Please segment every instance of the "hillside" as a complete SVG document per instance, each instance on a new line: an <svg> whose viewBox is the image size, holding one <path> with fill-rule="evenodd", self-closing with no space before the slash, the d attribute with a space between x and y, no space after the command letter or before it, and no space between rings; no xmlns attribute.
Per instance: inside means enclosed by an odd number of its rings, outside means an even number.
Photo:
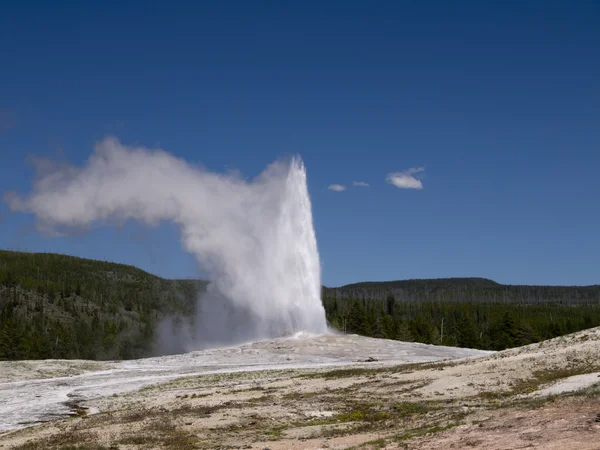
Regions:
<svg viewBox="0 0 600 450"><path fill-rule="evenodd" d="M166 280L131 266L62 255L0 251L0 360L57 358L80 359L128 359L153 355L157 324L167 316L189 317L194 315L197 299L208 282L195 280ZM600 325L600 287L510 286L481 278L449 278L439 279L357 283L336 288L323 288L323 302L330 325L345 332L390 339L495 350L522 345Z"/></svg>
<svg viewBox="0 0 600 450"><path fill-rule="evenodd" d="M194 312L198 292L205 287L206 282L189 280L166 280L130 266L55 254L41 254L0 251L0 359L76 358L85 359L113 359L141 357L152 354L153 336L156 325L160 319L168 315L190 315Z"/></svg>

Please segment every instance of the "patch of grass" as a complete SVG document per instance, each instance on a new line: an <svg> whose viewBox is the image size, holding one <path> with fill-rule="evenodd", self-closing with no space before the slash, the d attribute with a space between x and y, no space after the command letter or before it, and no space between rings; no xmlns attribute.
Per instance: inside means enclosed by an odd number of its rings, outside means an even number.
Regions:
<svg viewBox="0 0 600 450"><path fill-rule="evenodd" d="M393 406L394 412L401 417L410 416L420 414L424 414L432 410L433 408L432 406L425 403L421 403L403 402L404 403L399 403Z"/></svg>
<svg viewBox="0 0 600 450"><path fill-rule="evenodd" d="M170 418L178 415L168 415L164 415L148 423L143 431L138 434L128 436L126 439L137 439L139 442L143 440L145 445L152 445L153 448L160 447L170 449L191 449L196 448L197 437L178 427Z"/></svg>
<svg viewBox="0 0 600 450"><path fill-rule="evenodd" d="M375 411L368 409L364 409L342 414L335 417L337 420L343 422L353 422L357 421L370 422L375 422L385 420L390 417L389 413L382 411Z"/></svg>
<svg viewBox="0 0 600 450"><path fill-rule="evenodd" d="M106 447L101 445L94 444L71 445L54 447L45 442L33 442L12 448L22 450L40 450L52 448L59 448L62 450L110 450L110 447Z"/></svg>
<svg viewBox="0 0 600 450"><path fill-rule="evenodd" d="M23 444L12 448L19 450L44 450L59 449L82 450L109 450L109 447L106 447L97 443L98 439L98 435L95 433L71 432L64 432L48 437L27 442Z"/></svg>
<svg viewBox="0 0 600 450"><path fill-rule="evenodd" d="M243 392L260 391L264 391L267 389L259 384L258 386L256 386L244 389L241 389L237 392Z"/></svg>
<svg viewBox="0 0 600 450"><path fill-rule="evenodd" d="M532 393L539 389L543 385L557 381L569 377L598 371L600 367L595 363L588 363L569 367L562 367L548 368L541 370L534 371L531 378L517 380L508 391L492 392L481 392L478 397L488 400L495 400L510 399L512 396Z"/></svg>
<svg viewBox="0 0 600 450"><path fill-rule="evenodd" d="M355 411L353 412L347 413L339 415L335 418L339 421L344 421L342 422L351 421L358 421L365 420L368 414L362 411Z"/></svg>
<svg viewBox="0 0 600 450"><path fill-rule="evenodd" d="M119 444L123 445L144 446L148 446L154 444L160 443L160 438L147 434L132 434L120 439Z"/></svg>
<svg viewBox="0 0 600 450"><path fill-rule="evenodd" d="M427 435L428 434L433 434L448 430L457 426L461 424L457 421L453 421L455 422L450 422L445 425L436 424L423 426L411 429L402 434L398 435L393 438L394 441L398 442L407 440Z"/></svg>
<svg viewBox="0 0 600 450"><path fill-rule="evenodd" d="M196 406L186 405L171 411L167 414L171 414L175 416L179 415L183 415L204 416L212 414L218 411L224 407L221 405L200 405Z"/></svg>
<svg viewBox="0 0 600 450"><path fill-rule="evenodd" d="M457 363L441 362L429 362L427 363L411 363L393 366L375 367L356 367L336 369L327 371L320 371L309 373L299 374L298 377L303 378L317 378L330 379L347 378L365 376L369 377L378 374L382 374L389 373L393 374L402 373L409 373L426 369L431 368L441 369Z"/></svg>
<svg viewBox="0 0 600 450"><path fill-rule="evenodd" d="M379 369L375 368L347 368L343 369L337 369L328 371L320 372L316 372L308 374L300 375L301 378L307 378L311 379L318 378L322 378L327 380L332 379L345 378L363 376L367 376L376 374Z"/></svg>
<svg viewBox="0 0 600 450"><path fill-rule="evenodd" d="M175 417L186 415L187 416L199 417L209 415L225 407L225 405L200 405L194 406L189 404L185 404L177 408L170 410L155 408L142 408L127 412L118 418L120 423L133 423L151 420L149 421L156 420L170 416ZM101 415L92 416L96 420L111 420L110 414L103 414Z"/></svg>
<svg viewBox="0 0 600 450"><path fill-rule="evenodd" d="M369 441L368 441L358 445L358 446L351 447L347 450L355 450L367 448L371 449L374 448L385 448L387 444L387 440L384 438L381 438Z"/></svg>
<svg viewBox="0 0 600 450"><path fill-rule="evenodd" d="M263 396L251 398L244 401L229 405L230 407L245 408L251 406L258 406L264 404L268 402L274 402L275 397L271 395L261 395Z"/></svg>
<svg viewBox="0 0 600 450"><path fill-rule="evenodd" d="M212 393L193 393L191 396L192 399L197 398L202 398L207 397L212 395Z"/></svg>
<svg viewBox="0 0 600 450"><path fill-rule="evenodd" d="M509 406L530 410L536 409L563 398L576 397L581 397L593 399L597 399L600 394L600 382L598 382L588 388L570 392L567 392L545 396L531 397L520 398L505 404L500 404L494 405L498 408L503 408Z"/></svg>
<svg viewBox="0 0 600 450"><path fill-rule="evenodd" d="M539 384L544 384L555 381L572 376L584 374L594 372L600 367L594 364L593 366L589 365L575 367L561 368L551 369L536 371L533 374L535 378Z"/></svg>
<svg viewBox="0 0 600 450"><path fill-rule="evenodd" d="M413 379L408 379L410 380L401 380L387 381L383 383L382 387L388 388L398 387L413 384L422 384L422 381L418 381Z"/></svg>
<svg viewBox="0 0 600 450"><path fill-rule="evenodd" d="M299 400L306 399L331 393L332 392L323 393L325 392L292 392L285 394L281 397L286 400Z"/></svg>
<svg viewBox="0 0 600 450"><path fill-rule="evenodd" d="M270 428L264 431L263 433L271 440L276 440L280 439L282 435L285 428L285 427L281 426L277 426L277 427Z"/></svg>

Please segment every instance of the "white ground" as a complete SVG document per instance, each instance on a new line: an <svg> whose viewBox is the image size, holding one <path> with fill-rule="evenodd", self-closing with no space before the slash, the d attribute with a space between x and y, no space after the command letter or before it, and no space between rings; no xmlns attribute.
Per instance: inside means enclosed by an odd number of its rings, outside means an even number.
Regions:
<svg viewBox="0 0 600 450"><path fill-rule="evenodd" d="M82 402L99 399L126 392L134 391L142 387L171 379L198 374L288 368L308 368L354 364L375 359L378 365L414 362L423 362L485 355L492 352L367 338L354 335L327 335L315 336L300 334L293 337L265 341L233 347L193 352L185 354L119 362L101 362L56 360L13 362L0 362L0 433L6 431L66 416L73 412L68 402Z"/></svg>

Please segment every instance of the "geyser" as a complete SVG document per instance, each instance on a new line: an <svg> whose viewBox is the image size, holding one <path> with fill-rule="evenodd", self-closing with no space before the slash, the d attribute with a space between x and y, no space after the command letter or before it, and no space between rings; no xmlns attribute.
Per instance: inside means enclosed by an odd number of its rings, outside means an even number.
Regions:
<svg viewBox="0 0 600 450"><path fill-rule="evenodd" d="M197 348L282 335L304 330L315 333L326 333L326 320L320 297L320 266L304 165L299 157L271 163L260 176L249 182L234 174L217 174L192 165L163 151L122 145L117 139L107 138L99 143L83 168L37 160L37 176L32 192L24 198L13 192L4 196L11 210L35 213L39 229L47 233L65 233L91 225L121 223L131 219L152 225L164 220L172 221L179 226L183 248L192 253L211 279L207 292L200 301L198 319L190 333L191 345Z"/></svg>

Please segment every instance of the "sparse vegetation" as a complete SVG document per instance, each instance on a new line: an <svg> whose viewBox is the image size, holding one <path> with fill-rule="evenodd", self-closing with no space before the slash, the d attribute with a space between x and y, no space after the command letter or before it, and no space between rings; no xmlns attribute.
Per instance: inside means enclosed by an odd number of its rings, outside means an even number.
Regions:
<svg viewBox="0 0 600 450"><path fill-rule="evenodd" d="M506 391L492 391L482 392L479 396L484 399L493 400L500 399L498 400L507 399L514 400L513 397L517 395L530 394L538 390L540 387L556 381L577 375L600 371L600 363L595 361L593 362L567 367L557 367L534 370L532 376L525 379L520 379L513 383L510 390Z"/></svg>
<svg viewBox="0 0 600 450"><path fill-rule="evenodd" d="M474 427L485 427L494 411L532 410L543 405L557 404L570 396L565 395L542 398L523 396L533 386L538 387L569 376L599 369L589 357L573 352L564 357L575 364L567 370L551 362L533 365L532 376L512 383L481 387L480 383L464 379L463 386L499 392L497 397L476 396L454 400L446 394L438 399L436 390L428 387L431 382L427 377L446 377L440 366L449 372L469 368L473 361L416 364L387 367L347 367L330 369L278 370L195 376L175 380L114 399L119 409L82 418L76 417L60 422L61 436L44 436L15 448L44 449L72 448L91 449L140 448L175 449L197 448L204 449L239 447L241 443L252 443L259 448L269 447L271 441L295 442L299 439L326 439L341 443L346 438L360 436L363 441L351 448L362 449L383 448L388 445L417 449L422 439L429 440L460 425L469 424ZM496 363L493 355L470 373L479 373L481 368L500 370L502 366ZM576 394L595 402L599 393L594 387ZM96 429L108 430L102 439L94 433ZM198 396L198 388L211 394ZM154 406L148 407L154 397ZM590 420L595 420L597 413Z"/></svg>

